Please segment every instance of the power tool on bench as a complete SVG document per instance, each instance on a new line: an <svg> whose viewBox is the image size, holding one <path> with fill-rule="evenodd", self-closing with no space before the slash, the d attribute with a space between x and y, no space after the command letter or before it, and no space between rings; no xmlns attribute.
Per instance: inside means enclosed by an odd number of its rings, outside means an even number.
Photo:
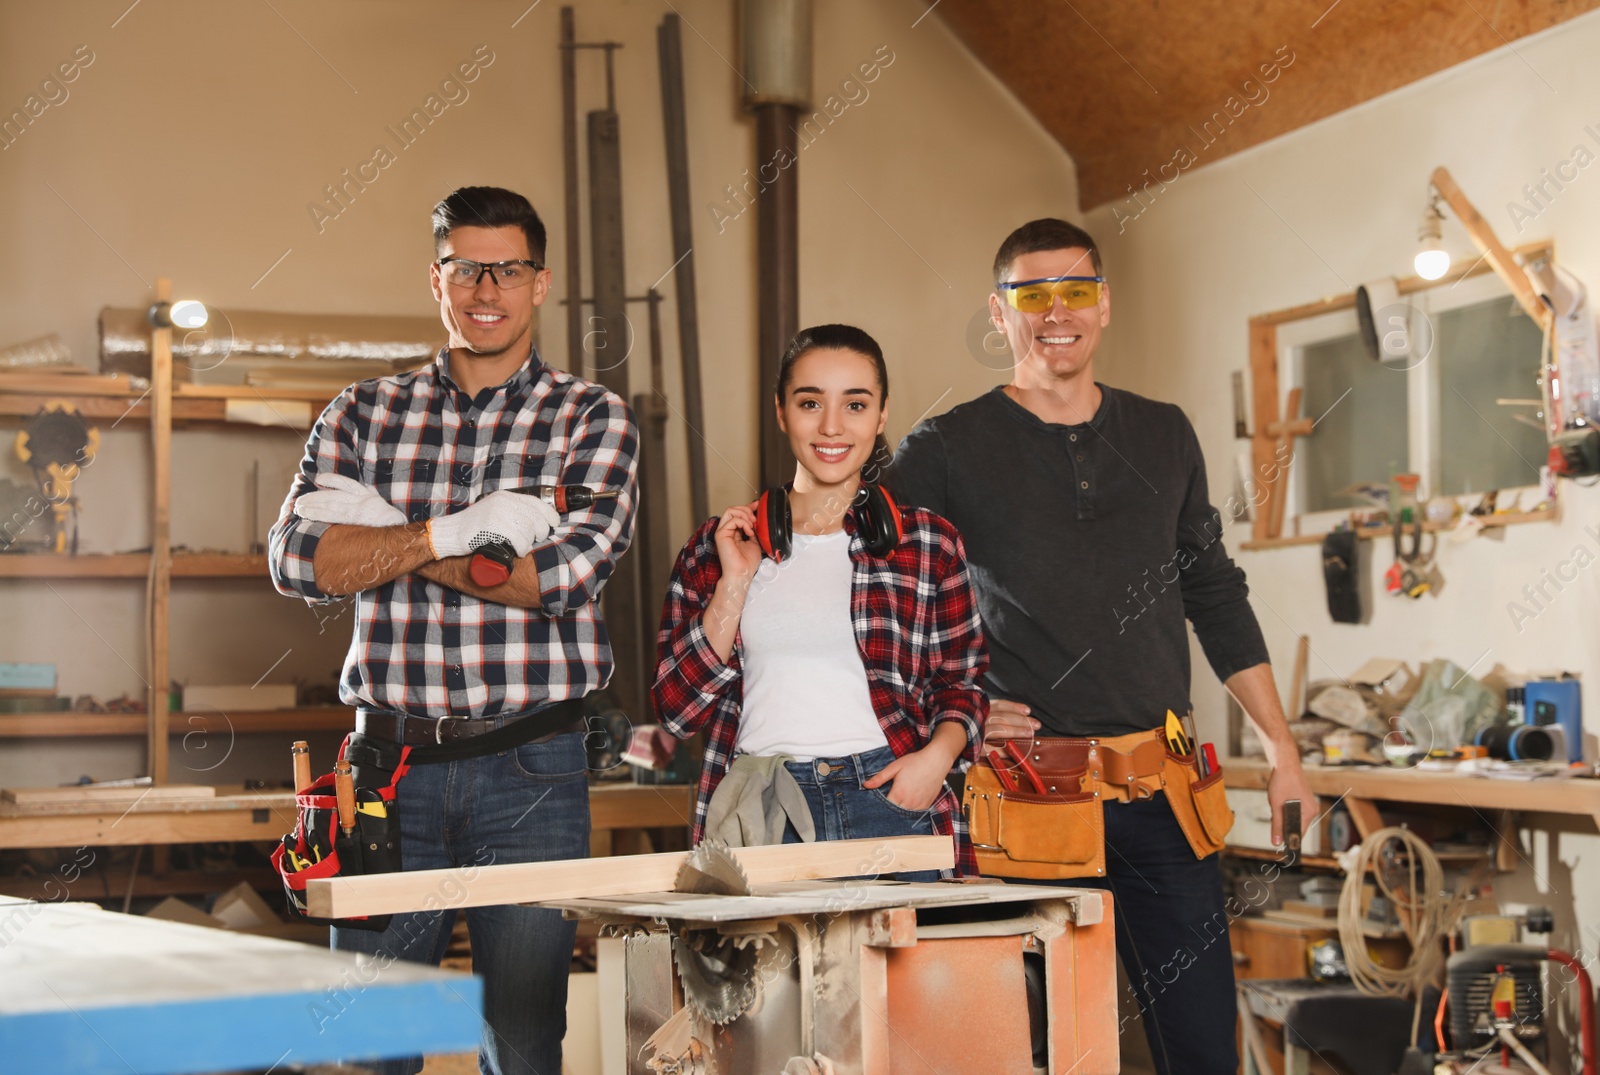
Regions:
<svg viewBox="0 0 1600 1075"><path fill-rule="evenodd" d="M516 557L513 547L506 542L492 542L480 546L474 550L469 566L469 573L476 584L487 588L500 585L509 580L514 568ZM561 513L589 508L598 500L616 498L621 490L611 489L596 491L582 485L533 485L514 488L512 492L540 497Z"/></svg>

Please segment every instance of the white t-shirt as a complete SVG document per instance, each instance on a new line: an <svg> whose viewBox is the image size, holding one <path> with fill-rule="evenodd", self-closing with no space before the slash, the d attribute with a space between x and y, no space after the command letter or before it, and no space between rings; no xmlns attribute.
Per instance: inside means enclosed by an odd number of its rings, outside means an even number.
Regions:
<svg viewBox="0 0 1600 1075"><path fill-rule="evenodd" d="M747 597L741 619L743 700L735 746L736 752L758 755L789 754L800 760L851 755L888 745L871 701L864 663L852 627L850 608L852 571L848 533L842 531L820 536L794 534L791 555L782 562L764 561Z"/></svg>

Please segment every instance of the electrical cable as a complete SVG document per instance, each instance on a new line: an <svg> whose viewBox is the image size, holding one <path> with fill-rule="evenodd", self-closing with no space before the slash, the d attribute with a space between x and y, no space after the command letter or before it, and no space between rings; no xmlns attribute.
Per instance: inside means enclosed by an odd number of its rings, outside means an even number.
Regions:
<svg viewBox="0 0 1600 1075"><path fill-rule="evenodd" d="M1436 977L1443 959L1440 941L1454 931L1466 899L1462 891L1445 892L1443 869L1431 848L1411 830L1401 827L1386 827L1371 834L1345 859L1346 877L1340 896L1337 921L1341 945L1353 985L1364 995L1415 997L1410 1041L1415 1043L1420 1024L1422 988ZM1368 951L1361 904L1363 884L1369 868L1378 889L1394 906L1412 950L1404 967L1392 968L1378 963ZM1407 858L1405 885L1392 886L1379 858L1391 841L1400 843Z"/></svg>

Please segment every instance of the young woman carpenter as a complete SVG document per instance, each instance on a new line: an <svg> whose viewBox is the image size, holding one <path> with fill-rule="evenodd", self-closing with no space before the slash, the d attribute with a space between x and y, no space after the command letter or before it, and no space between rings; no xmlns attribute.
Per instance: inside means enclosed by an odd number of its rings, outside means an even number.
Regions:
<svg viewBox="0 0 1600 1075"><path fill-rule="evenodd" d="M699 843L711 814L715 836L728 832L728 794L712 801L731 765L738 778L727 782L758 802L786 802L786 811L767 810L765 834L744 805L738 807L745 843L947 834L955 840L958 873L977 873L957 800L944 781L958 761L974 761L988 705L977 684L988 663L960 537L948 521L924 509L899 509L882 489L862 479L885 460L888 381L881 348L866 332L847 325L825 325L804 330L792 341L781 362L776 385L776 419L797 461L793 483L706 521L689 540L676 561L660 629L653 697L666 729L681 738L708 728L692 838Z"/></svg>

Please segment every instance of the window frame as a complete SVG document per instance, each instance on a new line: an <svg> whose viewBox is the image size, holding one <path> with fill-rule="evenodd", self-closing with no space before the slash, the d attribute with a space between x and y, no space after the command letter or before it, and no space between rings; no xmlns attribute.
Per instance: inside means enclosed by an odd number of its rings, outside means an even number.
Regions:
<svg viewBox="0 0 1600 1075"><path fill-rule="evenodd" d="M1254 505L1251 545L1277 541L1294 479L1292 465L1286 482L1283 468L1277 461L1279 423L1291 425L1302 416L1284 414L1288 392L1279 390L1292 377L1280 375L1280 334L1296 335L1284 326L1348 311L1354 321L1355 295L1352 291L1298 306L1255 316L1248 323L1252 424L1251 447L1251 474L1246 491ZM1455 266L1439 280L1429 281L1414 276L1397 280L1397 291L1403 297L1440 288L1451 288L1465 279L1495 273L1487 255L1471 263ZM1542 259L1555 261L1554 241L1545 240L1524 244L1511 251L1520 264L1531 265ZM1299 519L1303 526L1319 517L1333 517L1335 513L1325 512ZM1292 365L1286 365L1281 372L1293 373ZM1306 416L1302 427L1317 416ZM1339 512L1336 517L1343 518L1348 512ZM1413 449L1412 459L1420 458Z"/></svg>

